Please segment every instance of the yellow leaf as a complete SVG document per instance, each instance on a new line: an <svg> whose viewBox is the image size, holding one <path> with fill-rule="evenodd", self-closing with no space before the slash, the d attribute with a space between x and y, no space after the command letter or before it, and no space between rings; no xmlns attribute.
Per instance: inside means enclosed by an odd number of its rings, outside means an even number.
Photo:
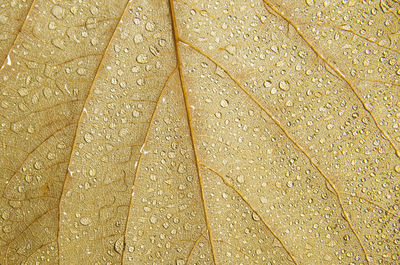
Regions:
<svg viewBox="0 0 400 265"><path fill-rule="evenodd" d="M0 264L365 264L396 264L400 262L400 128L399 1L277 0L220 1L190 0L111 0L93 1L13 0L0 4L0 206Z"/></svg>

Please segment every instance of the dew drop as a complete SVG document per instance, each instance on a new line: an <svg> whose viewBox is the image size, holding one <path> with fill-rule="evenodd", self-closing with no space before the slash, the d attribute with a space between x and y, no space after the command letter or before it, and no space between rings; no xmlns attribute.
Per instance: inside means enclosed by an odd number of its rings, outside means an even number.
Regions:
<svg viewBox="0 0 400 265"><path fill-rule="evenodd" d="M243 175L239 175L237 178L237 182L241 184L244 183L245 180Z"/></svg>
<svg viewBox="0 0 400 265"><path fill-rule="evenodd" d="M86 217L84 217L80 219L80 223L85 226L89 225L91 222L90 218Z"/></svg>
<svg viewBox="0 0 400 265"><path fill-rule="evenodd" d="M63 40L62 40L58 38L54 39L50 42L54 45L54 46L60 49L64 49L64 44Z"/></svg>
<svg viewBox="0 0 400 265"><path fill-rule="evenodd" d="M7 22L8 18L8 17L4 15L0 15L0 24L5 24Z"/></svg>
<svg viewBox="0 0 400 265"><path fill-rule="evenodd" d="M151 224L155 224L156 223L158 219L154 216L151 216L149 220Z"/></svg>
<svg viewBox="0 0 400 265"><path fill-rule="evenodd" d="M30 175L27 175L25 176L25 180L27 183L31 183L33 179L34 178Z"/></svg>
<svg viewBox="0 0 400 265"><path fill-rule="evenodd" d="M265 88L268 88L272 86L272 82L270 80L266 80L263 85L264 85Z"/></svg>
<svg viewBox="0 0 400 265"><path fill-rule="evenodd" d="M50 152L47 154L47 158L50 160L51 160L55 159L56 155L54 153Z"/></svg>
<svg viewBox="0 0 400 265"><path fill-rule="evenodd" d="M122 254L124 247L124 239L125 238L121 237L115 242L114 247L114 249L117 253Z"/></svg>
<svg viewBox="0 0 400 265"><path fill-rule="evenodd" d="M126 128L122 128L119 132L119 136L122 137L126 136L128 134L129 130Z"/></svg>
<svg viewBox="0 0 400 265"><path fill-rule="evenodd" d="M152 22L147 22L145 26L145 28L146 30L152 32L150 31L154 31L155 27L155 24Z"/></svg>
<svg viewBox="0 0 400 265"><path fill-rule="evenodd" d="M236 52L236 47L232 45L228 45L226 48L226 50L229 54L234 55Z"/></svg>
<svg viewBox="0 0 400 265"><path fill-rule="evenodd" d="M92 168L89 170L89 176L93 177L94 176L96 175L96 170Z"/></svg>
<svg viewBox="0 0 400 265"><path fill-rule="evenodd" d="M228 107L229 103L228 100L224 99L223 98L220 102L221 107L225 107L223 108Z"/></svg>
<svg viewBox="0 0 400 265"><path fill-rule="evenodd" d="M307 5L309 6L313 6L314 4L314 0L306 0Z"/></svg>
<svg viewBox="0 0 400 265"><path fill-rule="evenodd" d="M264 204L265 204L269 201L268 200L266 197L262 196L261 198L260 196L260 202Z"/></svg>
<svg viewBox="0 0 400 265"><path fill-rule="evenodd" d="M176 265L184 265L185 263L185 261L181 259L177 259L176 261Z"/></svg>
<svg viewBox="0 0 400 265"><path fill-rule="evenodd" d="M132 115L133 117L138 118L140 116L140 112L136 110L133 110Z"/></svg>
<svg viewBox="0 0 400 265"><path fill-rule="evenodd" d="M86 74L87 72L88 71L84 68L78 68L77 71L78 75L81 75L82 76Z"/></svg>
<svg viewBox="0 0 400 265"><path fill-rule="evenodd" d="M136 59L137 62L143 64L148 62L148 56L145 54L139 54Z"/></svg>
<svg viewBox="0 0 400 265"><path fill-rule="evenodd" d="M53 7L51 11L52 14L58 19L62 19L64 15L64 9L61 7L57 5Z"/></svg>
<svg viewBox="0 0 400 265"><path fill-rule="evenodd" d="M289 90L290 86L288 81L284 80L282 81L280 81L279 86L279 88L285 91Z"/></svg>
<svg viewBox="0 0 400 265"><path fill-rule="evenodd" d="M36 170L38 170L42 169L43 165L41 161L36 161L33 166Z"/></svg>
<svg viewBox="0 0 400 265"><path fill-rule="evenodd" d="M254 212L253 211L252 216L253 220L258 221L260 220L260 217Z"/></svg>
<svg viewBox="0 0 400 265"><path fill-rule="evenodd" d="M186 166L185 168L184 164L180 163L182 164L179 164L178 169L177 168L178 173L181 173L182 174L186 172Z"/></svg>
<svg viewBox="0 0 400 265"><path fill-rule="evenodd" d="M142 42L143 41L143 37L142 34L136 34L133 39L136 44L137 42L137 44Z"/></svg>
<svg viewBox="0 0 400 265"><path fill-rule="evenodd" d="M88 143L90 143L93 139L93 135L89 133L86 133L84 137L84 140Z"/></svg>
<svg viewBox="0 0 400 265"><path fill-rule="evenodd" d="M7 55L6 59L6 63L9 67L12 63L11 62L10 56L8 55Z"/></svg>

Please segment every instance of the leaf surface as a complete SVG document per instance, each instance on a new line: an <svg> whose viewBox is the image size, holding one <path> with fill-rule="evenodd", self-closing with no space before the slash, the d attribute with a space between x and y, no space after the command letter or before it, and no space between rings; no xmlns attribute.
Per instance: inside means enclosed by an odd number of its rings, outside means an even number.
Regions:
<svg viewBox="0 0 400 265"><path fill-rule="evenodd" d="M10 264L245 264L396 264L400 258L399 199L400 195L399 132L399 3L395 1L323 1L311 0L197 1L171 0L145 1L35 1L21 1L21 8L14 12L9 4L7 12L20 18L11 30L19 34L0 44L6 55L1 69L0 160L1 215L0 224L0 264Z"/></svg>

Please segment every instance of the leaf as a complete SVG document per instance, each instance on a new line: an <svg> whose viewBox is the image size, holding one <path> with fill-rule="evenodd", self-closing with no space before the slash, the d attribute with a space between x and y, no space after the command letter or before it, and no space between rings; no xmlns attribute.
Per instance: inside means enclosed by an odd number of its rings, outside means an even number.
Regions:
<svg viewBox="0 0 400 265"><path fill-rule="evenodd" d="M399 92L399 3L395 1L319 1L315 0L195 1L185 0L157 1L54 1L20 1L21 9L12 8L17 1L4 4L4 14L19 22L14 24L0 15L0 26L13 32L0 47L6 53L0 72L0 191L0 264L338 264L397 264L400 258L400 229Z"/></svg>

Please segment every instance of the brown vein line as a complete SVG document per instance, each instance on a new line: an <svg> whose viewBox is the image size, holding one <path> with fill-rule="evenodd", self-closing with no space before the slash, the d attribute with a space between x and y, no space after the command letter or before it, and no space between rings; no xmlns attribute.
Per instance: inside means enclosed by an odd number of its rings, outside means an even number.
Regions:
<svg viewBox="0 0 400 265"><path fill-rule="evenodd" d="M178 31L175 14L174 0L169 0L170 7L171 23L172 21L174 39L175 49L177 60L177 65L179 73L179 77L185 105L187 117L188 127L189 125L190 134L197 172L199 180L200 191L202 202L205 220L209 236L209 239L212 253L214 264L217 264L215 252L213 244L213 239L206 206L204 195L204 190L202 180L200 173L199 163L194 136L194 131L192 126L190 109L188 101L188 96L186 91L185 86L182 68L181 57L179 46L179 36Z"/></svg>
<svg viewBox="0 0 400 265"><path fill-rule="evenodd" d="M277 14L296 30L298 34L306 43L318 57L336 73L350 88L357 98L361 103L363 107L369 114L373 120L378 129L385 137L389 142L392 147L395 151L395 153L400 159L400 152L398 151L391 138L379 125L377 121L373 115L371 110L366 106L361 97L353 86L347 78L342 74L340 70L336 69L333 65L318 52L302 33L297 27L290 19L286 17L276 8L270 3L266 0L263 0L265 4L273 10Z"/></svg>
<svg viewBox="0 0 400 265"><path fill-rule="evenodd" d="M74 134L73 143L69 157L68 166L69 166L71 162L72 155L75 149L77 142L77 135L79 126L82 122L85 107L87 106L89 98L90 98L93 92L95 82L98 77L100 68L103 66L106 55L111 47L111 44L122 21L122 19L125 15L131 2L132 1L127 1L126 6L125 4L124 10L116 26L115 27L111 37L104 52L100 62L97 68L96 73L93 79L92 78L92 83L87 96L83 105L83 107L77 124L76 129ZM65 175L64 182L62 186L62 191L60 197L58 208L59 212L58 218L57 241L57 246L58 264L60 264L60 227L61 213L62 215L61 208L61 202L63 197L65 193L65 187L69 176L68 172L68 168L67 166L67 171Z"/></svg>
<svg viewBox="0 0 400 265"><path fill-rule="evenodd" d="M10 54L13 49L16 45L16 44L19 39L21 33L23 29L24 28L29 16L30 16L33 9L35 5L36 1L37 0L33 0L29 9L26 15L23 23L21 26L18 30L15 38L14 39L12 44L4 60L0 66L0 73L3 68L2 68L5 64L7 60L7 58Z"/></svg>
<svg viewBox="0 0 400 265"><path fill-rule="evenodd" d="M23 230L18 233L11 241L6 244L7 245L7 249L5 255L5 265L9 264L8 263L8 256L10 251L11 243L18 239L19 235L20 236L28 230L29 230L31 226L37 222L42 218L44 217L52 211L57 209L57 207L53 207L53 208L47 210L38 216L28 224L25 224L26 226Z"/></svg>
<svg viewBox="0 0 400 265"><path fill-rule="evenodd" d="M46 247L51 244L55 242L52 241L50 241L48 242L44 244L43 244L34 250L29 255L25 256L26 258L24 259L28 260L35 254L39 252L42 248Z"/></svg>
<svg viewBox="0 0 400 265"><path fill-rule="evenodd" d="M204 231L204 232L200 234L200 235L194 243L190 251L186 260L185 265L188 265L190 259L197 245L203 236L205 235L206 231Z"/></svg>
<svg viewBox="0 0 400 265"><path fill-rule="evenodd" d="M350 221L350 220L345 211L339 195L338 191L334 185L330 180L322 171L313 160L307 153L289 134L283 127L277 119L270 113L268 109L264 108L262 104L254 97L241 85L239 81L234 78L225 68L208 55L190 43L181 39L179 40L184 43L202 55L207 58L218 66L234 81L236 85L240 87L243 92L247 95L265 112L282 131L291 142L307 157L310 162L316 169L332 187L335 192L341 208L345 217L345 219L349 225L350 228L356 237L364 253L369 265L369 260L368 260L366 251L358 235L355 231Z"/></svg>
<svg viewBox="0 0 400 265"><path fill-rule="evenodd" d="M317 22L299 22L301 23L297 23L297 25L314 25L318 26L334 28L339 30L351 33L358 37L374 44L382 48L384 48L392 51L398 53L400 53L400 51L397 50L393 48L388 47L384 45L379 44L379 43L364 36L352 30L350 30L342 28L339 26L332 24Z"/></svg>
<svg viewBox="0 0 400 265"><path fill-rule="evenodd" d="M175 69L171 72L163 86L161 90L157 101L154 108L149 124L148 128L147 128L145 137L143 141L143 150L148 140L150 130L154 121L157 110L157 106L159 105L163 95L170 80L178 68L176 66ZM130 201L129 203L127 216L125 225L123 237L124 237L124 242L126 242L127 230L128 225L130 220L130 214L133 204L133 196L130 196ZM140 153L134 176L134 180L132 186L131 194L133 194L135 185L136 183L137 177L142 160L144 152L140 152ZM125 264L124 263L124 255L126 251L125 247L121 255L121 265Z"/></svg>
<svg viewBox="0 0 400 265"><path fill-rule="evenodd" d="M14 171L14 174L7 180L8 182L4 189L3 188L2 195L7 188L10 183L11 180L15 177L18 172L19 174L19 170L27 160L32 153L36 151L46 142L58 133L62 132L63 131L70 126L75 124L75 122L71 123L69 123L56 130L56 131L52 133L47 137L35 146L32 150L28 152L28 151L26 152L27 154L16 170L12 170Z"/></svg>
<svg viewBox="0 0 400 265"><path fill-rule="evenodd" d="M240 253L247 257L256 264L260 264L259 263L258 261L254 259L246 253L241 250L241 249L222 239L217 239L214 241L222 243L228 246L232 249L235 250L235 251ZM243 264L242 262L241 264Z"/></svg>
<svg viewBox="0 0 400 265"><path fill-rule="evenodd" d="M220 144L224 145L229 148L231 148L237 152L240 153L239 149L238 149L232 145L229 144L223 141L217 139L211 136L206 135L196 134L196 137L201 138L206 138L214 141Z"/></svg>
<svg viewBox="0 0 400 265"><path fill-rule="evenodd" d="M400 218L400 215L393 212L387 209L381 205L361 196L355 194L351 194L346 192L339 192L339 193L350 197L357 198L361 200L365 201L371 204L372 205L376 206L376 207L381 209L386 212L393 215L394 216Z"/></svg>
<svg viewBox="0 0 400 265"><path fill-rule="evenodd" d="M358 79L366 82L379 83L386 84L384 85L400 86L400 83L395 83L387 81L382 80L378 80L363 78L358 78Z"/></svg>
<svg viewBox="0 0 400 265"><path fill-rule="evenodd" d="M201 165L215 174L221 178L225 184L237 193L245 203L249 206L251 210L257 214L260 218L262 222L265 226L281 244L284 249L289 256L291 257L292 261L296 264L298 264L295 259L294 257L286 247L282 241L273 231L264 219L256 209L252 207L252 206L248 200L241 193L235 186L230 183L217 171L210 167L206 165L201 163Z"/></svg>
<svg viewBox="0 0 400 265"><path fill-rule="evenodd" d="M34 110L30 112L25 114L21 119L19 119L12 121L14 123L26 120L27 119L34 114L39 114L37 113L44 112L50 110L52 110L57 107L62 106L67 104L72 103L82 102L84 100L78 99L74 99L72 100L65 101L61 102L58 102L57 104L45 107L45 108Z"/></svg>

